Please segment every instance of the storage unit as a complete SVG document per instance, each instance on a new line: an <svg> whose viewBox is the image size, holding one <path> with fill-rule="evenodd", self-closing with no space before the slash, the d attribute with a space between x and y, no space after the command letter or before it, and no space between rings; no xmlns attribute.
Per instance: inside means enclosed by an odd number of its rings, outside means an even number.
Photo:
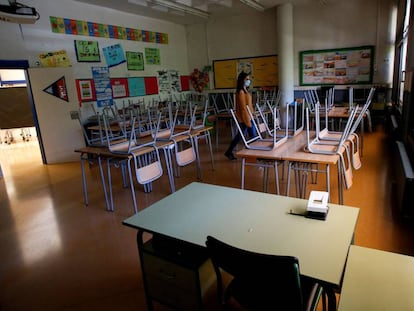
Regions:
<svg viewBox="0 0 414 311"><path fill-rule="evenodd" d="M203 310L203 299L211 285L215 283L216 279L214 270L205 248L187 243L174 239L158 235L154 235L152 239L146 242L142 242L142 232L138 232L138 244L148 309L153 310L152 302L153 300L172 307L178 310Z"/></svg>

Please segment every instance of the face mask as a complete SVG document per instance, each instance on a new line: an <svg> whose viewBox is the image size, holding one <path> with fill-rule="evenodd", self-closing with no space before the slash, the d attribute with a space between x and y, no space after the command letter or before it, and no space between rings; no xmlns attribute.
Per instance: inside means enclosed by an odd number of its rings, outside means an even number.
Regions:
<svg viewBox="0 0 414 311"><path fill-rule="evenodd" d="M247 80L244 82L244 86L246 87L249 87L251 83L251 80Z"/></svg>

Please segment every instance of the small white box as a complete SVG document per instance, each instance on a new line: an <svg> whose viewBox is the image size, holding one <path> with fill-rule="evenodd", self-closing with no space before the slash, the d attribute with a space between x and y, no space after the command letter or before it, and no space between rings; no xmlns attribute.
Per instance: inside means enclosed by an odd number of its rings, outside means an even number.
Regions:
<svg viewBox="0 0 414 311"><path fill-rule="evenodd" d="M311 191L310 196L308 201L307 210L309 212L323 213L327 213L328 211L328 202L329 194L328 192L320 191Z"/></svg>

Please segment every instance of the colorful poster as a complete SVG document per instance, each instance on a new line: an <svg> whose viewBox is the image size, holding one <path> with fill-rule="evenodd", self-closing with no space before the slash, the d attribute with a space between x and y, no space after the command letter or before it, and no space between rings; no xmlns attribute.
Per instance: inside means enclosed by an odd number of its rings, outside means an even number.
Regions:
<svg viewBox="0 0 414 311"><path fill-rule="evenodd" d="M171 90L169 78L168 71L164 70L162 71L158 71L158 83L159 93L165 94L169 94Z"/></svg>
<svg viewBox="0 0 414 311"><path fill-rule="evenodd" d="M62 77L54 82L44 89L42 90L45 92L49 94L67 102L69 101L65 78L63 75Z"/></svg>
<svg viewBox="0 0 414 311"><path fill-rule="evenodd" d="M104 46L103 51L106 61L108 67L112 67L120 64L125 62L125 56L121 45L120 44L116 44L111 46L105 47Z"/></svg>
<svg viewBox="0 0 414 311"><path fill-rule="evenodd" d="M304 51L300 52L300 85L320 85L327 84L331 85L344 84L357 84L372 83L373 73L374 46L363 46L361 47L347 48L332 50Z"/></svg>
<svg viewBox="0 0 414 311"><path fill-rule="evenodd" d="M126 78L111 78L110 81L111 81L112 93L113 98L118 98L127 97L129 96L128 83L128 79Z"/></svg>
<svg viewBox="0 0 414 311"><path fill-rule="evenodd" d="M82 102L95 101L96 99L94 80L90 79L77 79L76 81L76 85L78 97L79 102L82 103Z"/></svg>
<svg viewBox="0 0 414 311"><path fill-rule="evenodd" d="M82 35L86 36L110 38L116 39L137 41L150 42L164 44L168 44L168 34L148 31L149 30L134 29L121 26L104 24L94 22L71 19L61 17L49 16L52 32L57 33L71 35Z"/></svg>
<svg viewBox="0 0 414 311"><path fill-rule="evenodd" d="M161 64L160 57L160 50L156 48L145 48L145 56L146 64L151 65L159 65Z"/></svg>
<svg viewBox="0 0 414 311"><path fill-rule="evenodd" d="M39 55L39 60L42 67L69 67L71 66L69 57L68 56L66 51L64 50L59 50L61 51L57 51L45 53Z"/></svg>
<svg viewBox="0 0 414 311"><path fill-rule="evenodd" d="M177 70L168 70L169 79L170 83L171 91L174 92L181 92L181 89L180 78Z"/></svg>
<svg viewBox="0 0 414 311"><path fill-rule="evenodd" d="M144 70L144 64L143 53L139 52L134 52L128 51L126 52L127 68L129 70Z"/></svg>
<svg viewBox="0 0 414 311"><path fill-rule="evenodd" d="M96 95L97 106L100 107L109 106L113 104L112 88L110 78L109 67L92 67L92 74L94 82Z"/></svg>
<svg viewBox="0 0 414 311"><path fill-rule="evenodd" d="M99 46L97 41L92 41L74 40L75 46L75 50L78 62L100 62L100 57Z"/></svg>

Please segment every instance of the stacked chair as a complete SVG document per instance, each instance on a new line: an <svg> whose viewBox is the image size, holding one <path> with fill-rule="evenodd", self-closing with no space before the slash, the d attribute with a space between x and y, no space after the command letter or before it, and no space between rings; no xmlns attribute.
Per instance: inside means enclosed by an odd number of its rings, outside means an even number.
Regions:
<svg viewBox="0 0 414 311"><path fill-rule="evenodd" d="M256 103L256 110L252 112L248 107L248 112L252 121L252 125L255 129L256 136L249 137L247 133L242 130L237 120L234 110L230 109L233 120L240 135L246 149L262 150L267 151L271 151L284 144L288 138L288 126L283 129L280 126L281 122L278 104L274 104L270 103L271 104L262 106ZM271 161L263 159L259 159L255 162L246 162L243 157L242 164L241 189L244 189L244 180L245 166L251 166L262 167L264 170L264 188L267 192L268 174L268 169L273 168L275 177L276 193L280 194L278 171L278 167L279 161ZM286 121L288 118L289 109L286 109ZM262 109L268 109L267 111L263 111Z"/></svg>
<svg viewBox="0 0 414 311"><path fill-rule="evenodd" d="M311 140L310 133L310 112L311 108L306 107L307 133L307 140L305 150L312 153L331 155L336 154L339 158L339 162L338 169L340 170L341 178L346 189L349 189L352 185L353 169L360 169L362 165L360 154L359 137L356 132L368 110L376 88L371 88L365 103L361 108L359 105L353 105L352 98L348 110L349 115L342 131L332 131L328 130L327 126L330 122L328 117L329 105L327 99L325 102L324 113L325 111L325 127L322 131L320 128L320 104L314 105L315 113L315 129L316 127L315 137Z"/></svg>

